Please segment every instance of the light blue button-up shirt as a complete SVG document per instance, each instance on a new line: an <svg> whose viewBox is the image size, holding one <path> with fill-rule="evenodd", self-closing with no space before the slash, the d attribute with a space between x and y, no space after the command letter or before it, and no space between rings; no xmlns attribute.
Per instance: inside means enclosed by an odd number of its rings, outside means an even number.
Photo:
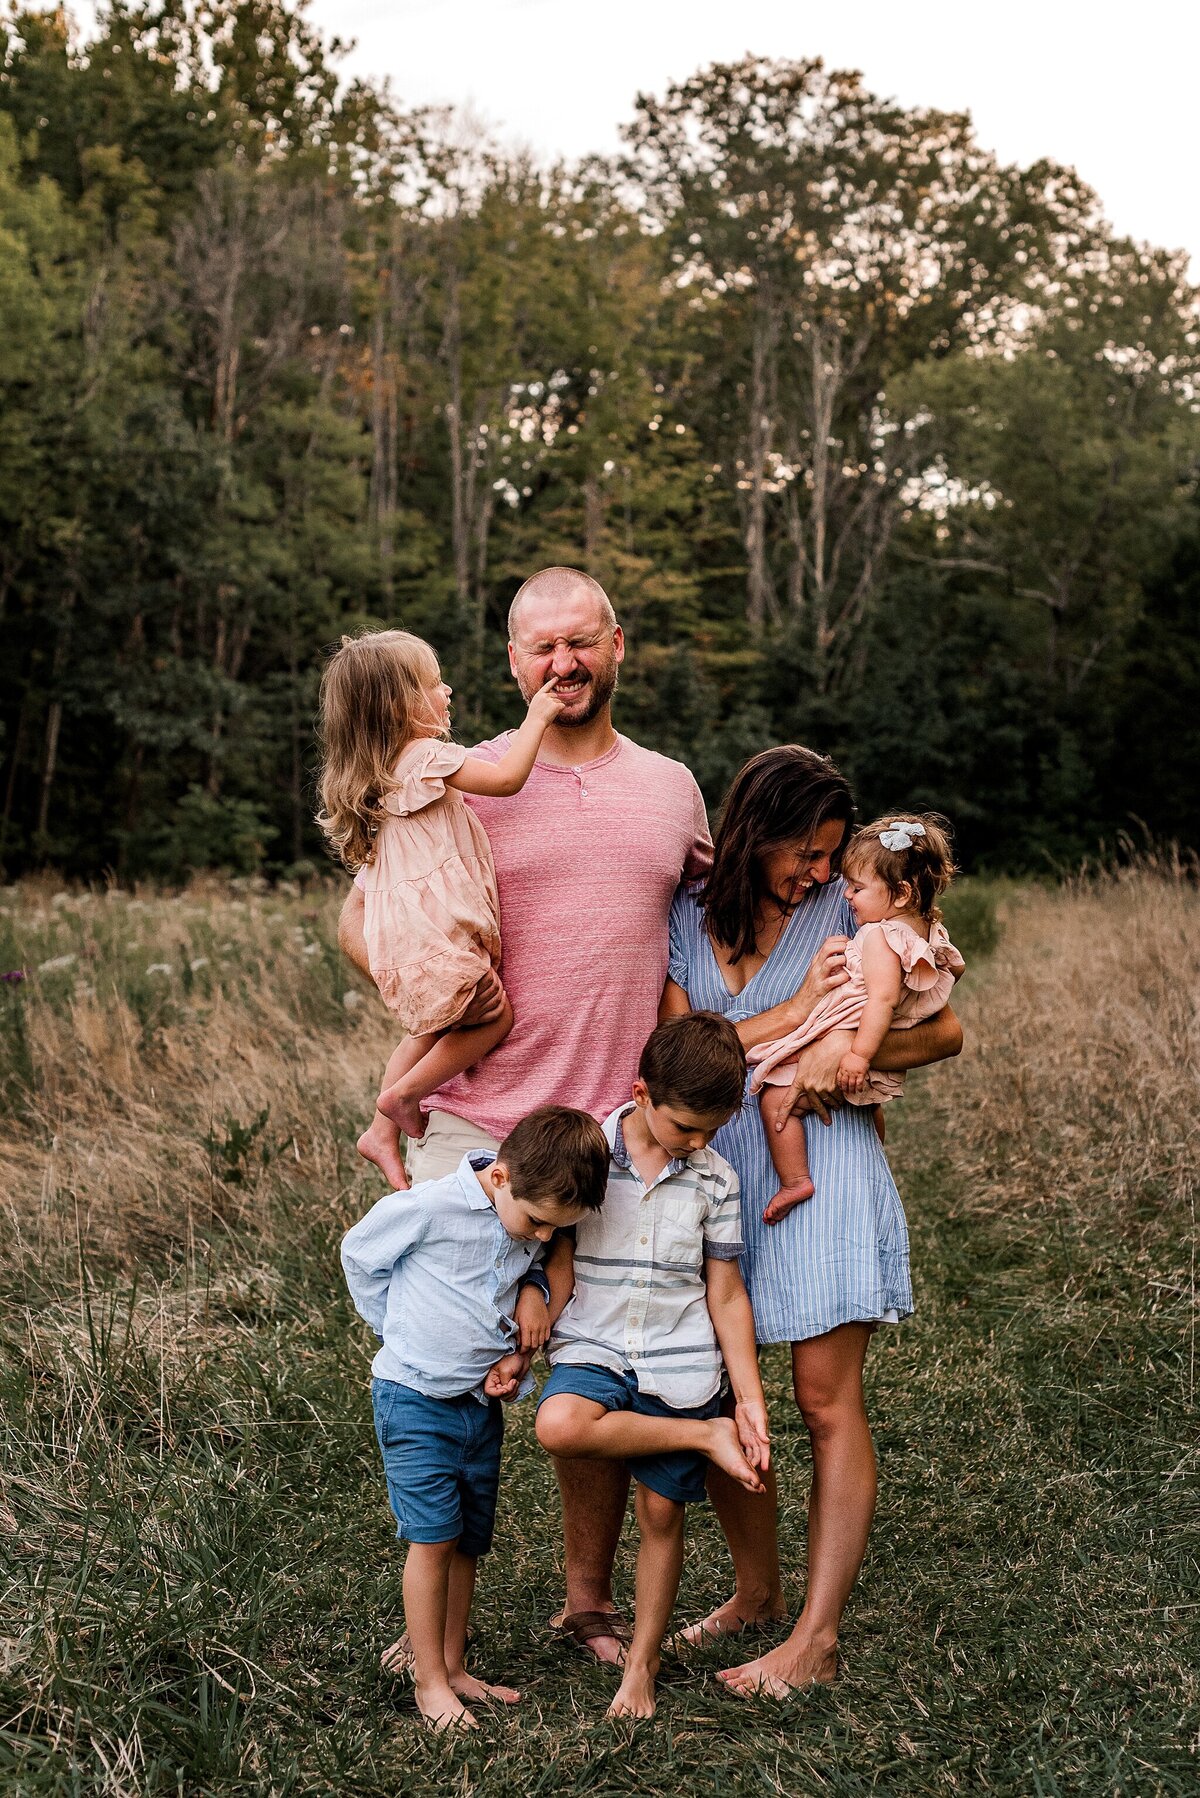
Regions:
<svg viewBox="0 0 1200 1798"><path fill-rule="evenodd" d="M355 1308L383 1341L371 1366L375 1377L404 1384L429 1397L450 1398L470 1393L484 1402L482 1384L493 1363L516 1347L517 1333L513 1315L519 1287L542 1259L545 1246L537 1239L519 1240L508 1234L475 1175L496 1157L481 1151L465 1156L454 1174L385 1196L343 1237L341 1262ZM533 1277L548 1297L543 1274ZM533 1387L527 1375L519 1396Z"/></svg>

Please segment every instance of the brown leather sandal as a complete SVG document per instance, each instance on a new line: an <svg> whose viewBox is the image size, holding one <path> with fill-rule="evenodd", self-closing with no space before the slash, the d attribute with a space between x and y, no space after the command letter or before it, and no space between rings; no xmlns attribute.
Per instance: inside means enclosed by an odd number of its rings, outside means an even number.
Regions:
<svg viewBox="0 0 1200 1798"><path fill-rule="evenodd" d="M620 1613L592 1610L565 1614L553 1627L560 1636L572 1642L584 1652L590 1653L589 1645L592 1641L603 1638L612 1638L626 1648L632 1641L632 1627Z"/></svg>

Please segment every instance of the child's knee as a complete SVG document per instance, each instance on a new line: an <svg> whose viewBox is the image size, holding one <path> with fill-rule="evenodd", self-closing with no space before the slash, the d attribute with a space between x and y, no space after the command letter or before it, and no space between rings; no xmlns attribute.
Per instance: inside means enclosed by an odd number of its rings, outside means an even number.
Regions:
<svg viewBox="0 0 1200 1798"><path fill-rule="evenodd" d="M640 1528L645 1532L664 1537L672 1537L683 1530L685 1507L680 1503L640 1484L637 1490L637 1510Z"/></svg>
<svg viewBox="0 0 1200 1798"><path fill-rule="evenodd" d="M539 1407L536 1417L536 1432L539 1443L550 1454L566 1458L578 1453L582 1419L577 1401L565 1395L546 1398Z"/></svg>

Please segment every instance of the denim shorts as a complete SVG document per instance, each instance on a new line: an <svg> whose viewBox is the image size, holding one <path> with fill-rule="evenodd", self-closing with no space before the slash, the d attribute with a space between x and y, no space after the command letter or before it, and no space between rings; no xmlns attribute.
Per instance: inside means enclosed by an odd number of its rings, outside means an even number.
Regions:
<svg viewBox="0 0 1200 1798"><path fill-rule="evenodd" d="M493 1399L484 1404L471 1394L450 1398L429 1397L399 1383L375 1378L371 1386L375 1423L398 1538L413 1543L440 1543L456 1540L461 1554L479 1557L491 1548L498 1492L503 1424L502 1402Z"/></svg>
<svg viewBox="0 0 1200 1798"><path fill-rule="evenodd" d="M720 1415L720 1395L695 1408L670 1407L657 1397L640 1392L636 1374L630 1370L622 1374L594 1364L575 1365L559 1362L553 1369L539 1397L539 1406L555 1395L574 1395L602 1405L609 1411L628 1410L638 1415L706 1420ZM694 1450L679 1450L629 1458L627 1463L634 1478L645 1487L678 1504L701 1502L706 1496L705 1478L708 1458Z"/></svg>

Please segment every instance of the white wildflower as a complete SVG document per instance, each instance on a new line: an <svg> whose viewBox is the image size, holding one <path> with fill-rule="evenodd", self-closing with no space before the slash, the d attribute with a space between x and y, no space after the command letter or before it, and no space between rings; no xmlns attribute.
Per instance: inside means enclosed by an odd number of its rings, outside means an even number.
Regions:
<svg viewBox="0 0 1200 1798"><path fill-rule="evenodd" d="M39 964L39 972L52 972L69 967L77 960L77 956L74 952L49 959Z"/></svg>
<svg viewBox="0 0 1200 1798"><path fill-rule="evenodd" d="M65 891L59 891L54 894L50 901L51 908L56 910L64 908L70 904L70 894Z"/></svg>
<svg viewBox="0 0 1200 1798"><path fill-rule="evenodd" d="M320 945L317 943L307 943L301 952L306 956L311 956L320 953Z"/></svg>
<svg viewBox="0 0 1200 1798"><path fill-rule="evenodd" d="M342 996L342 1002L345 1009L350 1012L357 1010L362 1005L362 996L358 991L348 990Z"/></svg>
<svg viewBox="0 0 1200 1798"><path fill-rule="evenodd" d="M190 971L195 972L209 965L209 958L204 956L193 958L189 963Z"/></svg>
<svg viewBox="0 0 1200 1798"><path fill-rule="evenodd" d="M165 963L157 963L149 965L146 969L146 975L162 974L169 976L174 972L171 964Z"/></svg>

